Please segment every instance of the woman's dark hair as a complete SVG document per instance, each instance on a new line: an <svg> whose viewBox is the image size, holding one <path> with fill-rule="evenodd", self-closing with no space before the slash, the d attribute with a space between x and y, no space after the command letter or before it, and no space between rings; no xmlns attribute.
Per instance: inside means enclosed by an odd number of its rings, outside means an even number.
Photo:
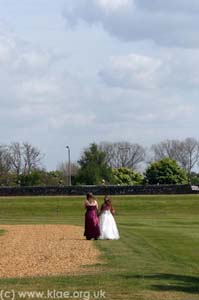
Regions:
<svg viewBox="0 0 199 300"><path fill-rule="evenodd" d="M94 196L92 192L89 192L89 194L88 192L86 196L87 200L95 198L94 197Z"/></svg>
<svg viewBox="0 0 199 300"><path fill-rule="evenodd" d="M104 198L105 205L106 204L110 206L112 204L111 199L109 195L106 195Z"/></svg>

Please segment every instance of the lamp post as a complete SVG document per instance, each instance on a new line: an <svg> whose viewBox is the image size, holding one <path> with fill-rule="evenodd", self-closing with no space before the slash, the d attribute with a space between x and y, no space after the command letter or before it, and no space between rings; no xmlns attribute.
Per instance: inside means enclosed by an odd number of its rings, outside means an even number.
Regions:
<svg viewBox="0 0 199 300"><path fill-rule="evenodd" d="M71 167L70 152L70 147L68 146L66 146L66 148L68 151L68 185L71 186Z"/></svg>

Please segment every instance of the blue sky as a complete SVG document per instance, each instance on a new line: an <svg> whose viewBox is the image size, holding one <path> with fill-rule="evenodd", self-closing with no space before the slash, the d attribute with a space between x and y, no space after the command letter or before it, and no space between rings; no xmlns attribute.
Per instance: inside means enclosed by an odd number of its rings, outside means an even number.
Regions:
<svg viewBox="0 0 199 300"><path fill-rule="evenodd" d="M56 168L57 164L67 158L65 146L70 144L72 160L77 160L84 148L94 141L123 141L136 142L148 147L152 144L167 138L182 139L186 137L198 138L199 60L198 20L199 4L198 0L152 0L59 0L55 1L39 0L0 0L0 119L1 143L5 144L15 141L27 141L38 147L45 155L44 164L49 169Z"/></svg>

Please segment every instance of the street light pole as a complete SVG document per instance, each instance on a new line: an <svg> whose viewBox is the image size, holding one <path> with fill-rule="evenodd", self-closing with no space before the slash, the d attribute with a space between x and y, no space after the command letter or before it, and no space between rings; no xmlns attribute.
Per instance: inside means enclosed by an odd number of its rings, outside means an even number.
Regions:
<svg viewBox="0 0 199 300"><path fill-rule="evenodd" d="M68 185L71 186L71 166L70 151L70 147L68 146L66 146L66 148L68 151Z"/></svg>

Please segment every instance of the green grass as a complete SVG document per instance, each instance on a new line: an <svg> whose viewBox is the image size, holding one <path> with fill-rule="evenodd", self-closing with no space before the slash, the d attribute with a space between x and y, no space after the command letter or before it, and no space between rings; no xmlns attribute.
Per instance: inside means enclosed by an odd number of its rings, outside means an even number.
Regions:
<svg viewBox="0 0 199 300"><path fill-rule="evenodd" d="M199 195L184 195L178 196L171 195L167 196L121 196L113 197L113 203L116 210L116 217L121 237L120 241L97 241L92 243L101 250L103 263L96 266L96 274L72 276L13 279L0 279L0 290L33 290L44 291L51 289L66 291L97 291L101 289L106 291L106 299L133 299L137 300L168 299L199 299ZM0 224L65 224L84 225L83 197L27 197L17 198L0 198ZM98 202L102 203L102 198L98 196Z"/></svg>
<svg viewBox="0 0 199 300"><path fill-rule="evenodd" d="M5 230L0 229L0 236L4 234L5 232Z"/></svg>

